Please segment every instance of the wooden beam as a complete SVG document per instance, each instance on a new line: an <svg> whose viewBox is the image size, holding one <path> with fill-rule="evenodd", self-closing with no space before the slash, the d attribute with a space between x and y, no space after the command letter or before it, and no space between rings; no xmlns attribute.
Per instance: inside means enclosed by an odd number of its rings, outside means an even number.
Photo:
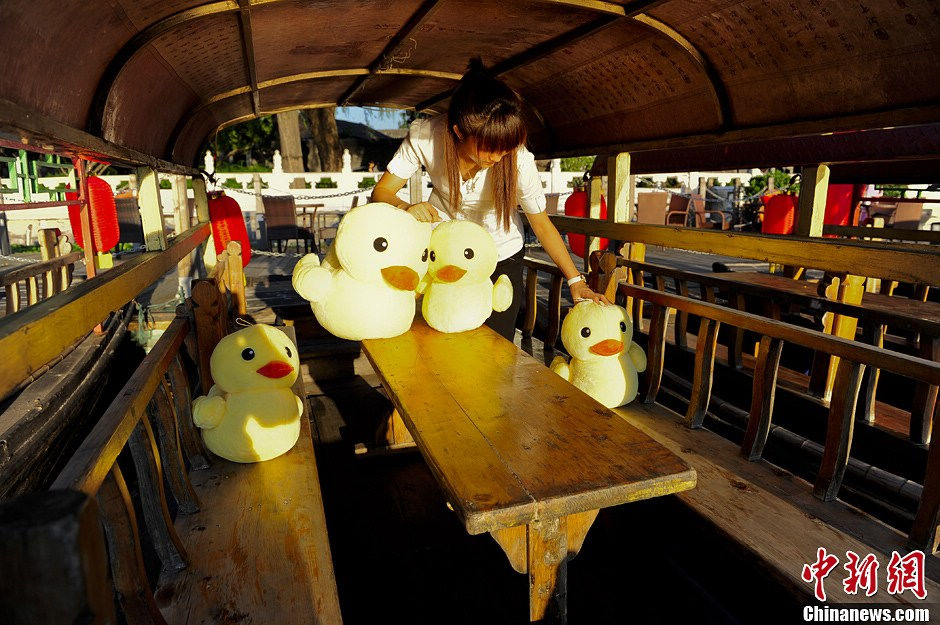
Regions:
<svg viewBox="0 0 940 625"><path fill-rule="evenodd" d="M0 360L0 399L4 398L24 379L53 359L83 336L112 311L121 307L176 265L182 257L191 251L208 236L209 224L202 224L173 239L173 244L164 252L147 252L114 268L95 280L78 284L56 297L41 302L17 315L0 319L0 353L5 354Z"/></svg>
<svg viewBox="0 0 940 625"><path fill-rule="evenodd" d="M798 208L798 220L794 232L797 236L812 237L818 237L822 236L824 218L828 191L829 167L825 164L821 164L814 167L804 167L802 172L801 189Z"/></svg>
<svg viewBox="0 0 940 625"><path fill-rule="evenodd" d="M850 237L871 240L903 241L908 242L924 242L940 244L940 231L913 230L898 228L880 228L857 226L840 226L823 224L823 234L831 234L843 237Z"/></svg>
<svg viewBox="0 0 940 625"><path fill-rule="evenodd" d="M356 94L370 77L380 69L390 69L398 51L402 44L417 33L423 23L437 11L441 4L441 0L425 0L391 39L379 55L373 60L368 69L368 74L363 75L356 79L337 100L337 106L347 106L352 96Z"/></svg>
<svg viewBox="0 0 940 625"><path fill-rule="evenodd" d="M924 245L878 244L860 241L835 240L790 236L779 236L631 223L627 224L611 224L606 221L556 215L550 218L560 231L594 235L622 241L636 241L661 246L813 268L838 273L855 273L862 265L870 276L908 282L940 285L940 251Z"/></svg>
<svg viewBox="0 0 940 625"><path fill-rule="evenodd" d="M728 129L693 135L683 135L636 141L587 145L537 152L536 159L547 159L601 153L631 152L634 173L643 174L695 170L701 168L680 164L689 161L688 157L679 158L683 152L694 152L695 162L706 168L714 168L721 159L732 169L725 145L736 143L735 152L740 152L743 144L751 143L760 160L749 156L741 167L812 164L813 161L799 159L798 149L782 155L767 152L766 146L769 142L796 139L812 140L807 152L816 152L815 162L849 162L865 160L887 160L899 158L936 158L936 135L940 133L940 102L930 102L922 105L864 113ZM820 158L818 146L830 143L839 146L837 150L849 155L839 158L835 155ZM881 137L889 137L881 143L891 143L891 153L886 156L884 145L873 151L870 145ZM866 131L865 141L859 141L858 135L832 135L844 131ZM778 151L784 145L774 144Z"/></svg>
<svg viewBox="0 0 940 625"><path fill-rule="evenodd" d="M708 302L683 297L622 282L619 288L622 293L636 297L660 306L670 307L719 322L806 347L822 350L851 362L886 369L902 375L933 384L940 383L940 363L934 362L819 332Z"/></svg>
<svg viewBox="0 0 940 625"><path fill-rule="evenodd" d="M163 250L167 249L167 239L164 229L160 191L159 177L156 171L150 168L139 168L137 172L138 188L138 201L142 222L146 247L148 251Z"/></svg>
<svg viewBox="0 0 940 625"><path fill-rule="evenodd" d="M253 110L256 115L261 115L261 110L256 68L251 21L251 0L238 0L239 8L239 20L242 43L243 55L249 77Z"/></svg>
<svg viewBox="0 0 940 625"><path fill-rule="evenodd" d="M9 139L22 148L39 152L69 154L131 166L145 165L161 171L191 175L199 174L197 169L169 162L148 154L111 142L50 118L33 110L0 97L0 139Z"/></svg>

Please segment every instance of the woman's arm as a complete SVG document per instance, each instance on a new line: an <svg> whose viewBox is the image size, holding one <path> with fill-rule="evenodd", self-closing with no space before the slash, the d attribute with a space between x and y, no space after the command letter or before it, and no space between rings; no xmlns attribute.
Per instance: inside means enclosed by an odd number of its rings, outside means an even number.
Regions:
<svg viewBox="0 0 940 625"><path fill-rule="evenodd" d="M580 274L571 259L568 249L556 228L545 211L537 213L525 213L530 225L543 247L568 280ZM604 295L595 293L589 288L585 281L581 280L569 286L572 297L575 301L582 299L588 299L605 304L611 304Z"/></svg>
<svg viewBox="0 0 940 625"><path fill-rule="evenodd" d="M371 202L384 202L407 211L419 221L431 222L442 221L438 212L429 202L422 202L412 205L398 197L396 193L404 187L406 180L386 171L373 188L371 195Z"/></svg>

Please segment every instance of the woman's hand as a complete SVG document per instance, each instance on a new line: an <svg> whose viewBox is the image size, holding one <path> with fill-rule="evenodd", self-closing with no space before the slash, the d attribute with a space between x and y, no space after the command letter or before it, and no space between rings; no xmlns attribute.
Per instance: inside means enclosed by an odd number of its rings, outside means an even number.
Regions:
<svg viewBox="0 0 940 625"><path fill-rule="evenodd" d="M438 222L442 220L438 211L435 207L428 202L421 202L408 206L405 210L413 216L416 220L423 222Z"/></svg>
<svg viewBox="0 0 940 625"><path fill-rule="evenodd" d="M612 304L605 295L596 293L592 291L585 281L580 280L569 286L573 301L576 303L582 300L590 300L605 305Z"/></svg>

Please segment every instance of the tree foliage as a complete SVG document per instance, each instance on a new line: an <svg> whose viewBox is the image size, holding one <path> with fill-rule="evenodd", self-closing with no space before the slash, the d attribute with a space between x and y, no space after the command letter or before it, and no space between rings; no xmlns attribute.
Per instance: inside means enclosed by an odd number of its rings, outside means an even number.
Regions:
<svg viewBox="0 0 940 625"><path fill-rule="evenodd" d="M213 152L217 171L228 171L230 166L235 165L237 169L249 168L255 165L270 166L274 151L280 146L275 116L262 116L262 117L235 125L220 131L210 143L209 149Z"/></svg>

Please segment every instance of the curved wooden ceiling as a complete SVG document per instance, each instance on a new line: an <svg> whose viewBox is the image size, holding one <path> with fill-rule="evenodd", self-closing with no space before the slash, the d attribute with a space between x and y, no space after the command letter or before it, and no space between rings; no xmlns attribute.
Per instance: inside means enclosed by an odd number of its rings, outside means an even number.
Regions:
<svg viewBox="0 0 940 625"><path fill-rule="evenodd" d="M79 4L51 0L4 0L0 9L0 99L54 121L146 155L185 164L195 163L207 137L232 122L295 107L377 103L441 112L469 57L478 54L529 102L539 123L532 130L532 148L542 155L586 153L625 148L644 150L689 138L704 145L910 124L940 123L940 7L932 0L826 2L822 0L637 0L618 2L587 0L251 0L87 0ZM918 146L918 154L940 153L940 137L935 134Z"/></svg>

